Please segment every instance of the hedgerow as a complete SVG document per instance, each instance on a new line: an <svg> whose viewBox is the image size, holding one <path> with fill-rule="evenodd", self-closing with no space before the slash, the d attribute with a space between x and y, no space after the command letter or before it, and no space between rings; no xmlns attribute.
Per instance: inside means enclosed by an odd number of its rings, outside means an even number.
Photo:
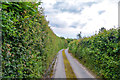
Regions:
<svg viewBox="0 0 120 80"><path fill-rule="evenodd" d="M56 36L52 31L48 25L48 23L45 18L43 11L44 10L40 7L38 10L38 5L41 5L41 2L37 3L31 2L2 2L2 11L1 9L2 15L2 25L1 23L2 29L2 77L5 78L42 78L49 65L52 61L54 57L60 49L64 47L67 43L65 43L65 38L64 40Z"/></svg>
<svg viewBox="0 0 120 80"><path fill-rule="evenodd" d="M112 78L117 80L120 79L120 34L119 29L111 29L107 31L105 29L104 32L100 32L100 33L90 37L81 39L80 40L76 40L70 43L69 46L70 52L72 52L74 56L78 58L80 61L82 63L87 67L93 71L96 75L101 77L102 78L107 78L112 79Z"/></svg>

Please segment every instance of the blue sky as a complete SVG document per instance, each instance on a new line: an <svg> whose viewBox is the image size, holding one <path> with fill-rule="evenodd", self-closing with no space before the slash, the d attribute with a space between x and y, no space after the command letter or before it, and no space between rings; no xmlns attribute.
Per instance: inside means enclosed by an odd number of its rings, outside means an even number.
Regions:
<svg viewBox="0 0 120 80"><path fill-rule="evenodd" d="M43 2L42 7L44 8L44 12L46 16L47 15L46 19L50 22L49 25L50 27L57 36L62 36L66 38L76 38L76 36L80 31L82 32L82 36L90 36L95 34L95 32L98 32L101 27L105 27L107 29L113 28L115 25L117 28L118 24L118 1L120 0L40 0Z"/></svg>

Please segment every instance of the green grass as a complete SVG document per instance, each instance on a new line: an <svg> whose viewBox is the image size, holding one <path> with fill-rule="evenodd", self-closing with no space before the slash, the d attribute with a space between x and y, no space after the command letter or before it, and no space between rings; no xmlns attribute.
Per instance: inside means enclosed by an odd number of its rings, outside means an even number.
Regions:
<svg viewBox="0 0 120 80"><path fill-rule="evenodd" d="M65 51L64 49L62 52L64 63L65 68L66 78L76 78L76 75L75 75L71 66L66 56Z"/></svg>

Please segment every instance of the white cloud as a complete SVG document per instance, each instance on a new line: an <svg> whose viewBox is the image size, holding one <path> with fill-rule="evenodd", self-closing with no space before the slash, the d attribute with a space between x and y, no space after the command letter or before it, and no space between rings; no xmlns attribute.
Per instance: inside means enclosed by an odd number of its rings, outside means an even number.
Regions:
<svg viewBox="0 0 120 80"><path fill-rule="evenodd" d="M78 36L75 36L79 33L80 29L74 28L69 28L69 29L65 27L63 30L63 28L51 27L51 29L52 29L54 33L56 33L57 36L61 37L62 36L66 38L76 38ZM71 35L71 33L72 33L72 34Z"/></svg>
<svg viewBox="0 0 120 80"><path fill-rule="evenodd" d="M92 21L89 21L87 25L85 26L85 30L90 30L91 32L97 30L99 30L100 27L104 27L108 29L112 28L113 27L115 26L113 25L118 25L118 21L117 17L118 19L117 3L115 4L112 3L106 0L107 1L104 1L96 5L94 5L91 7L87 8L84 10L83 11L81 15L81 17L82 17L84 18L80 18L85 20L85 17L87 19L89 17L90 19L91 17ZM100 15L97 13L101 10L105 10L105 12L101 15ZM83 16L88 16L86 17Z"/></svg>
<svg viewBox="0 0 120 80"><path fill-rule="evenodd" d="M43 1L43 5L42 5L45 9L45 15L47 15L47 20L49 20L51 28L58 36L62 36L72 38L76 38L76 36L81 30L83 36L88 36L92 35L102 27L105 27L107 29L113 28L113 27L118 25L118 0L41 0ZM99 14L100 11L105 11L101 14ZM52 24L57 24L60 26L55 26ZM58 2L62 2L61 4L57 4ZM62 11L63 9L64 11L64 12ZM73 28L71 27L72 25L73 27ZM84 24L86 25L81 25ZM56 7L55 5L56 3ZM76 22L76 26L75 24ZM92 6L89 6L90 5ZM74 12L71 12L72 11Z"/></svg>

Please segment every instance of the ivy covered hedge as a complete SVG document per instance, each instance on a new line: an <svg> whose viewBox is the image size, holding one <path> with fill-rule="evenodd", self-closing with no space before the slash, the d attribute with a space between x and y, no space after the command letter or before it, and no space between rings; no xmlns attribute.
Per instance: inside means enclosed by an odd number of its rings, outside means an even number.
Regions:
<svg viewBox="0 0 120 80"><path fill-rule="evenodd" d="M5 78L42 78L46 70L53 59L54 57L60 49L67 45L65 39L62 39L56 36L49 27L47 22L43 13L43 9L41 8L38 9L38 5L42 4L41 3L25 2L2 2L2 24L0 24L2 27L2 77Z"/></svg>
<svg viewBox="0 0 120 80"><path fill-rule="evenodd" d="M116 80L120 79L120 30L116 29L111 29L107 31L105 29L104 32L101 32L97 35L92 36L87 38L79 39L81 40L76 40L70 43L69 46L70 52L74 54L73 55L79 59L82 64L83 62L83 64L94 72L96 73L96 75L101 77L102 78L107 78L111 79L112 78Z"/></svg>

